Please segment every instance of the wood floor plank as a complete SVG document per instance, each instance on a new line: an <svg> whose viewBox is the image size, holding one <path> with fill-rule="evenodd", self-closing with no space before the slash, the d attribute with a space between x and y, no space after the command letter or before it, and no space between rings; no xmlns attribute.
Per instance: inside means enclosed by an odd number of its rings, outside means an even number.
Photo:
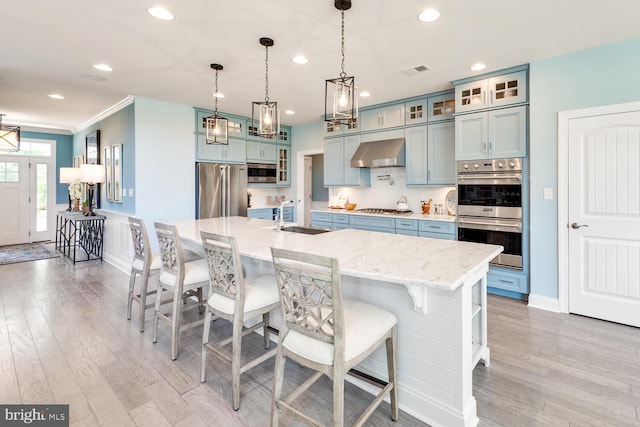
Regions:
<svg viewBox="0 0 640 427"><path fill-rule="evenodd" d="M141 426L171 427L172 425L163 415L159 410L154 403L150 401L130 411L131 416L136 425Z"/></svg>
<svg viewBox="0 0 640 427"><path fill-rule="evenodd" d="M152 384L148 385L144 388L146 393L151 399L158 409L171 424L176 424L189 418L192 413L187 403L183 398L169 383L164 380L160 380Z"/></svg>
<svg viewBox="0 0 640 427"><path fill-rule="evenodd" d="M69 366L66 359L64 357L60 358L43 360L43 367L53 394L54 401L48 403L69 404L69 415L71 419L82 419L93 414L82 389L78 383Z"/></svg>
<svg viewBox="0 0 640 427"><path fill-rule="evenodd" d="M109 426L130 427L135 425L127 410L122 406L116 395L110 387L106 386L99 388L95 388L86 393L87 400L99 425L104 426Z"/></svg>

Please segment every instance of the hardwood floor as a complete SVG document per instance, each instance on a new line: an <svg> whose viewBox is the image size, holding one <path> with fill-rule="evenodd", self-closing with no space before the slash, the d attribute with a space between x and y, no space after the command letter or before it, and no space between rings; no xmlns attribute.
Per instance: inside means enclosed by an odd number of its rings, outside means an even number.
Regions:
<svg viewBox="0 0 640 427"><path fill-rule="evenodd" d="M70 403L71 426L268 426L273 368L272 359L242 375L241 406L237 413L231 409L231 377L227 364L218 362L212 354L207 360L207 383L199 383L201 327L186 331L180 340L178 361L170 361L170 333L161 323L157 345L151 343L151 316L147 316L146 333L139 333L135 306L132 321L125 320L128 276L106 263L90 262L73 266L60 258L0 266L0 403ZM489 296L489 343L491 350L491 367L479 365L474 372L474 386L481 426L640 426L640 329L572 315L564 315L527 308L523 302ZM327 424L331 418L331 385L324 379L299 399L307 412ZM394 424L389 418L389 405L383 404L366 424L372 426L425 426L404 412ZM347 383L345 414L353 420L370 399L369 395ZM306 378L307 373L296 365L287 364L285 392ZM242 351L261 351L261 338L254 335ZM228 333L227 322L217 321L212 324L212 332ZM302 426L299 420L282 416L283 425Z"/></svg>

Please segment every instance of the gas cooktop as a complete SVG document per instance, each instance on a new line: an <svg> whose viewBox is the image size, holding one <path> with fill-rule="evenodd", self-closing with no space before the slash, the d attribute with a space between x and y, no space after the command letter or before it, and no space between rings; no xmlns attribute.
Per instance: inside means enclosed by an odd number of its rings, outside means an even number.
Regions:
<svg viewBox="0 0 640 427"><path fill-rule="evenodd" d="M389 215L393 214L396 215L401 214L399 215L406 214L410 214L413 212L410 210L398 210L394 209L372 208L363 208L361 209L357 209L354 211L360 213L383 214Z"/></svg>

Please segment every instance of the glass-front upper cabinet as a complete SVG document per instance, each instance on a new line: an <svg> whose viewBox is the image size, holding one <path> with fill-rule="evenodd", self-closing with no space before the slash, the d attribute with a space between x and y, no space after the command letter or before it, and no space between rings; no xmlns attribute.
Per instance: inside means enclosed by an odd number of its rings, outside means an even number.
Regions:
<svg viewBox="0 0 640 427"><path fill-rule="evenodd" d="M528 98L527 87L527 71L523 70L516 72L502 75L457 85L455 91L455 97L456 101L455 110L457 113L497 107L526 102Z"/></svg>
<svg viewBox="0 0 640 427"><path fill-rule="evenodd" d="M428 98L428 121L431 122L452 119L455 111L455 92L431 97Z"/></svg>

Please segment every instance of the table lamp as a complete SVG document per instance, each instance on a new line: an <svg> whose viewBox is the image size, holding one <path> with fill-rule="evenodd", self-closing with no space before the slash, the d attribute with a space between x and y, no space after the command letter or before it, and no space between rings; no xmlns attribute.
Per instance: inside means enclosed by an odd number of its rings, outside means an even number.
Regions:
<svg viewBox="0 0 640 427"><path fill-rule="evenodd" d="M93 208L95 202L94 197L96 184L105 182L105 172L104 165L98 164L84 164L80 166L80 180L88 185L89 189L89 210L86 216L94 216Z"/></svg>
<svg viewBox="0 0 640 427"><path fill-rule="evenodd" d="M80 169L72 167L60 167L60 183L67 184L71 184L80 181ZM72 211L72 200L71 195L69 191L66 192L68 193L69 205L67 211Z"/></svg>

